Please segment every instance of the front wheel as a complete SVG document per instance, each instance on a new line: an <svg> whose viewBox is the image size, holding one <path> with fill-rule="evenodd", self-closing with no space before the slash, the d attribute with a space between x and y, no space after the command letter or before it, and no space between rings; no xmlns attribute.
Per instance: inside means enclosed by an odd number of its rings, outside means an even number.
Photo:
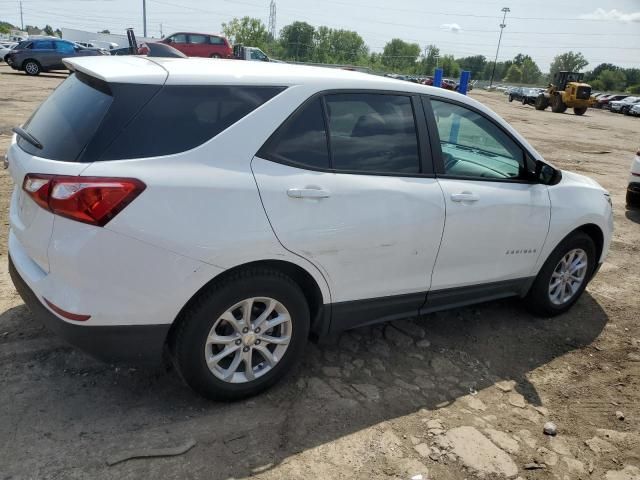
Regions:
<svg viewBox="0 0 640 480"><path fill-rule="evenodd" d="M509 95L508 100L509 102L513 102L514 99L512 95Z"/></svg>
<svg viewBox="0 0 640 480"><path fill-rule="evenodd" d="M277 271L261 269L255 269L240 273L224 281L212 285L182 316L172 343L173 357L179 373L189 386L205 397L216 400L236 400L257 394L273 385L284 376L300 358L308 337L310 322L309 309L301 289L291 278Z"/></svg>
<svg viewBox="0 0 640 480"><path fill-rule="evenodd" d="M527 307L535 313L549 317L558 315L567 311L580 297L587 285L594 270L596 259L596 249L593 240L586 233L578 231L572 234L563 240L550 255L537 276L525 300Z"/></svg>
<svg viewBox="0 0 640 480"><path fill-rule="evenodd" d="M575 115L582 115L587 111L587 107L574 107L574 109L573 110Z"/></svg>

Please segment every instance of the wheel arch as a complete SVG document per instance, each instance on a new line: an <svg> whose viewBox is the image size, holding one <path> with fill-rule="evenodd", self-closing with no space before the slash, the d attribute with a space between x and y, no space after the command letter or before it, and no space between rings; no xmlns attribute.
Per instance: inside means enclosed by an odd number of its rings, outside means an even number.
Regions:
<svg viewBox="0 0 640 480"><path fill-rule="evenodd" d="M601 228L597 225L593 223L589 223L581 226L572 231L569 235L579 231L583 232L589 236L593 240L596 247L596 264L600 261L604 247L604 233Z"/></svg>
<svg viewBox="0 0 640 480"><path fill-rule="evenodd" d="M238 265L221 272L206 283L196 292L190 298L180 310L174 320L167 335L166 344L170 346L175 335L183 314L213 285L246 270L258 268L265 268L281 272L293 279L300 286L309 306L311 322L311 333L322 335L328 326L327 316L323 307L325 302L325 296L321 287L311 273L299 265L286 260L269 259L249 262Z"/></svg>

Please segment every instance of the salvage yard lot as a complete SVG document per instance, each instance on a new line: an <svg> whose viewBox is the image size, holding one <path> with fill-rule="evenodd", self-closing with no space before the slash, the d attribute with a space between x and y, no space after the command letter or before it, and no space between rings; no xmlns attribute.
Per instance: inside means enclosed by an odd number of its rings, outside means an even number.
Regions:
<svg viewBox="0 0 640 480"><path fill-rule="evenodd" d="M65 345L36 322L15 292L7 272L8 206L13 185L6 170L0 172L0 462L0 478L241 478L251 476L261 479L408 479L419 474L428 479L512 478L626 480L640 478L640 261L640 212L625 211L624 199L631 156L640 145L640 120L590 109L584 116L535 111L532 107L508 103L504 94L473 91L473 96L501 114L554 165L591 176L612 192L615 214L615 230L609 258L573 310L555 319L533 318L514 300L504 300L347 332L335 344L308 346L304 361L287 380L259 397L231 404L210 403L183 386L173 372L107 366ZM11 127L22 123L66 75L48 74L34 79L0 65L0 152L3 156L9 144ZM134 454L143 449L178 447L193 439L196 447L179 456L157 459L135 459L108 467L107 460L121 453ZM543 435L543 424L552 420L559 430L556 438Z"/></svg>

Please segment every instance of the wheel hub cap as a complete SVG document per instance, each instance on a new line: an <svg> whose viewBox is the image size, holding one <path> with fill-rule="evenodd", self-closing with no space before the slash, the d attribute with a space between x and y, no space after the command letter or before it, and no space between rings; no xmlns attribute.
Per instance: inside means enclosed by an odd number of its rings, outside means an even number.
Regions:
<svg viewBox="0 0 640 480"><path fill-rule="evenodd" d="M583 284L586 278L588 263L588 258L586 252L581 249L573 249L564 256L557 265L552 274L549 286L549 297L551 302L556 305L562 305L573 299Z"/></svg>
<svg viewBox="0 0 640 480"><path fill-rule="evenodd" d="M256 297L246 299L228 308L214 323L205 342L204 355L208 368L217 378L230 383L244 383L252 381L267 373L275 367L283 357L291 341L292 325L290 316L283 304L269 297Z"/></svg>

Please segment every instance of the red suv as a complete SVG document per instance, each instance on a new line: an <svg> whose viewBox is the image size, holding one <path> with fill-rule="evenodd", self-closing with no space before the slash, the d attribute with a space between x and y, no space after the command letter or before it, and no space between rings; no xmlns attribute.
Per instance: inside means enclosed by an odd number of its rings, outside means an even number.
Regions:
<svg viewBox="0 0 640 480"><path fill-rule="evenodd" d="M190 57L232 58L232 48L228 40L224 37L217 35L208 34L179 32L171 35L160 41L175 48Z"/></svg>

